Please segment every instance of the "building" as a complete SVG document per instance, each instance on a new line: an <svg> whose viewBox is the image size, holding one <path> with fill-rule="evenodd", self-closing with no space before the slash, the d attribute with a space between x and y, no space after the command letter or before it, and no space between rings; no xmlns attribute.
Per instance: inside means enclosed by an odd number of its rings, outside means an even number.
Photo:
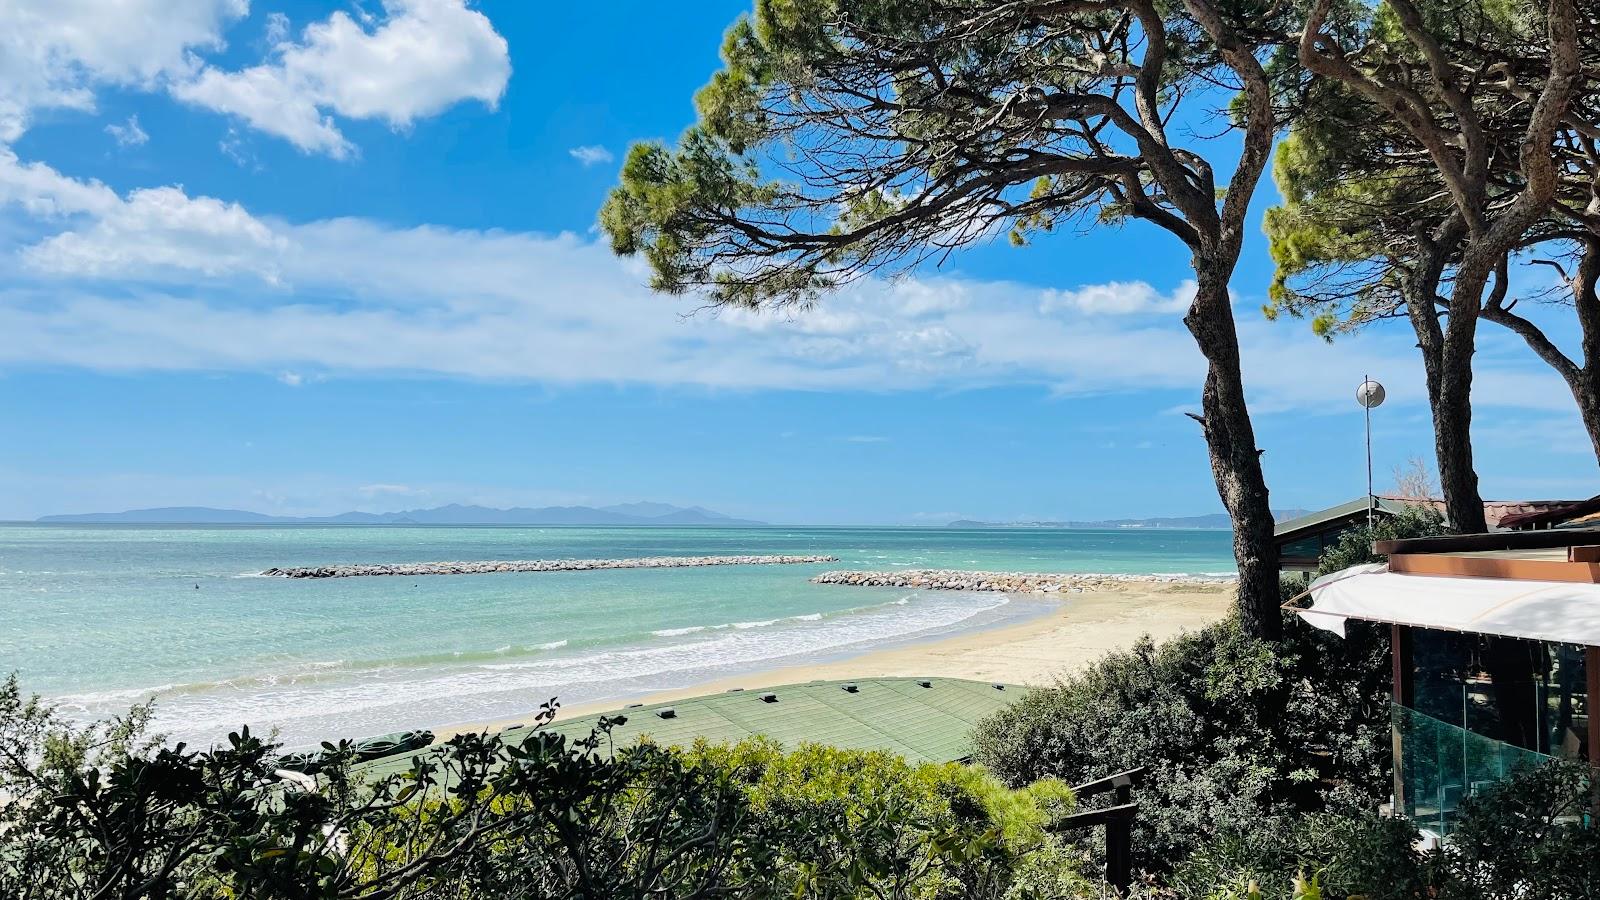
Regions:
<svg viewBox="0 0 1600 900"><path fill-rule="evenodd" d="M1365 523L1368 509L1368 498L1364 497L1280 523L1274 529L1281 571L1312 572L1323 550L1336 543L1344 533ZM1485 518L1491 530L1531 530L1569 526L1592 517L1600 521L1600 495L1586 500L1522 500L1485 502ZM1443 500L1374 495L1372 508L1375 515L1381 517L1393 516L1418 507L1431 509L1443 515L1445 510Z"/></svg>
<svg viewBox="0 0 1600 900"><path fill-rule="evenodd" d="M1342 635L1349 619L1381 623L1390 629L1393 688L1391 714L1394 755L1394 809L1436 836L1450 835L1461 800L1519 768L1558 758L1582 759L1600 767L1600 529L1547 529L1379 542L1374 549L1390 556L1387 563L1359 566L1316 579L1306 593L1311 605L1296 611L1307 623Z"/></svg>

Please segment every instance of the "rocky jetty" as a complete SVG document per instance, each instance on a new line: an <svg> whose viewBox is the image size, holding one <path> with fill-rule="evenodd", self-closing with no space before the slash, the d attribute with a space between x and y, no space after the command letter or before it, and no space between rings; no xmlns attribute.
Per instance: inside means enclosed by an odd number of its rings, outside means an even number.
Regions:
<svg viewBox="0 0 1600 900"><path fill-rule="evenodd" d="M739 555L734 556L654 557L614 559L585 559L498 561L465 561L399 564L338 565L307 567L274 567L259 574L266 576L297 578L340 578L345 577L451 575L523 572L585 571L607 569L638 569L749 565L805 564L837 562L838 558L833 556Z"/></svg>
<svg viewBox="0 0 1600 900"><path fill-rule="evenodd" d="M1236 579L1230 576L1099 574L1065 574L939 570L906 570L890 572L855 571L833 571L820 574L811 580L817 583L872 587L889 587L906 589L976 591L1016 593L1081 593L1091 591L1114 590L1135 584L1153 584L1214 587L1233 583Z"/></svg>

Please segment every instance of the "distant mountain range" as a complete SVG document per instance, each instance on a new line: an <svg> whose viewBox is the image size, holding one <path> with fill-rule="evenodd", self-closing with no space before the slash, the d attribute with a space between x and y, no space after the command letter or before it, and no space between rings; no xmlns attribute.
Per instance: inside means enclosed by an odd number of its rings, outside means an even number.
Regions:
<svg viewBox="0 0 1600 900"><path fill-rule="evenodd" d="M308 517L276 516L241 510L200 507L168 507L118 512L44 516L35 521L42 523L75 524L334 524L367 525L700 525L731 527L766 525L759 521L734 518L700 507L680 507L662 503L640 502L601 507L573 506L501 509L481 506L453 504L433 508L387 513L346 512L337 515Z"/></svg>
<svg viewBox="0 0 1600 900"><path fill-rule="evenodd" d="M956 528L1064 528L1087 529L1132 528L1165 529L1213 529L1226 530L1232 527L1231 519L1225 512L1200 516L1097 520L1091 521L1034 521L1001 523L970 520L958 520L950 522L947 527ZM1301 509L1273 510L1276 521L1282 522L1305 515L1309 511Z"/></svg>

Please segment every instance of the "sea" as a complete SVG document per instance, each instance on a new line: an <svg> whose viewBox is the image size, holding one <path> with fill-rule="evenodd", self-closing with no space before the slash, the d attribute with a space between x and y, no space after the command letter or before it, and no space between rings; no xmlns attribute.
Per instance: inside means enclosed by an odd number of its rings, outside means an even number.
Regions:
<svg viewBox="0 0 1600 900"><path fill-rule="evenodd" d="M606 701L779 667L816 662L1027 620L1071 603L1071 595L1017 595L819 585L808 580L824 570L942 568L992 571L1228 575L1234 571L1228 531L1140 529L560 527L158 526L0 525L0 673L16 672L24 691L41 695L75 720L103 718L154 698L156 731L198 747L215 743L245 724L294 748L326 740L519 716L555 697L567 704ZM258 574L269 567L337 564L718 555L835 554L839 563L432 576L289 579Z"/></svg>

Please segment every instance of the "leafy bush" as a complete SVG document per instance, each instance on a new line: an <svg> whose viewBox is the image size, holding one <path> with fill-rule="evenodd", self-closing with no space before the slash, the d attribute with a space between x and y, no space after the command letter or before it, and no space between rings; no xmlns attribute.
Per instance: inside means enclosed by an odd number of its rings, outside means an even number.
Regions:
<svg viewBox="0 0 1600 900"><path fill-rule="evenodd" d="M1406 900L1427 896L1432 881L1426 857L1413 848L1418 836L1415 827L1403 820L1380 818L1370 811L1355 810L1282 816L1259 821L1249 828L1228 828L1189 857L1169 878L1176 896L1201 900L1253 883L1263 900L1289 900L1296 896L1296 880L1313 880L1324 898L1362 897L1366 900Z"/></svg>
<svg viewBox="0 0 1600 900"><path fill-rule="evenodd" d="M1419 833L1408 821L1380 818L1368 810L1307 814L1260 821L1249 829L1229 829L1184 862L1169 880L1169 896L1197 900L1248 896L1242 886L1253 885L1260 900L1297 900L1296 880L1313 879L1322 900L1385 900L1573 900L1600 897L1600 830L1583 820L1598 784L1585 763L1557 761L1518 773L1488 791L1464 801L1458 827L1443 849L1423 853L1414 849Z"/></svg>
<svg viewBox="0 0 1600 900"><path fill-rule="evenodd" d="M1564 760L1521 772L1481 794L1467 798L1462 802L1460 823L1445 852L1453 878L1445 896L1454 900L1563 900L1600 897L1600 828L1585 821L1600 785L1586 764Z"/></svg>
<svg viewBox="0 0 1600 900"><path fill-rule="evenodd" d="M1053 775L1075 783L1141 765L1149 768L1135 834L1136 864L1151 872L1168 872L1223 831L1246 829L1265 820L1346 805L1377 805L1390 791L1388 630L1383 627L1351 622L1343 639L1294 621L1286 622L1282 641L1267 643L1249 637L1230 618L1156 646L1147 639L1000 712L978 727L974 757L1012 786ZM1442 533L1438 514L1418 509L1352 530L1324 555L1318 574L1373 560L1371 541Z"/></svg>
<svg viewBox="0 0 1600 900"><path fill-rule="evenodd" d="M10 900L207 898L614 897L675 896L771 888L771 851L732 772L691 765L679 755L647 745L603 753L606 722L592 739L570 743L555 733L537 732L517 743L466 733L415 759L408 772L367 785L351 765L352 745L327 746L314 790L278 768L277 748L244 730L230 737L229 745L198 752L160 745L143 735L145 711L107 726L74 729L37 701L24 701L13 678L0 691L0 830L0 895Z"/></svg>
<svg viewBox="0 0 1600 900"><path fill-rule="evenodd" d="M1071 790L1055 779L1043 779L1022 790L1009 790L981 769L957 764L911 764L894 754L805 745L787 754L771 741L755 739L731 745L698 744L688 753L692 763L734 773L744 784L759 829L773 841L779 881L793 883L808 896L835 897L872 896L958 897L1065 896L1084 884L1071 864L1050 872L1049 884L1039 881L1041 861L1059 864L1069 859L1047 828L1074 808ZM1018 870L1034 873L1018 879Z"/></svg>
<svg viewBox="0 0 1600 900"><path fill-rule="evenodd" d="M1245 636L1230 618L1157 646L1146 640L1127 651L1108 655L1088 670L1047 690L1036 691L981 724L975 738L975 758L1009 784L1020 785L1051 775L1073 783L1140 766L1148 766L1135 833L1136 865L1151 871L1165 871L1207 843L1216 832L1292 812L1321 810L1333 796L1374 803L1387 794L1388 728L1385 681L1368 675L1388 644L1365 632L1346 642L1292 627L1285 642L1270 645Z"/></svg>
<svg viewBox="0 0 1600 900"><path fill-rule="evenodd" d="M963 766L913 766L892 755L807 746L789 755L765 740L679 752L645 743L617 749L608 744L609 720L585 741L539 730L514 738L466 734L413 757L408 771L367 783L353 763L352 745L326 745L314 786L281 769L275 746L241 730L226 746L197 752L163 745L145 734L148 709L104 725L75 729L38 702L24 699L13 677L0 688L0 894L8 900L86 900L416 898L487 900L546 897L616 898L739 897L1008 898L1074 896L1083 886L1072 857L1048 834L1048 826L1071 807L1071 792L1055 781L1012 792L983 772Z"/></svg>
<svg viewBox="0 0 1600 900"><path fill-rule="evenodd" d="M1397 514L1377 518L1370 528L1364 524L1357 525L1343 533L1335 544L1325 549L1319 558L1316 577L1360 564L1384 561L1385 557L1375 554L1372 549L1373 542L1437 536L1451 533L1441 514L1431 508L1412 506Z"/></svg>

